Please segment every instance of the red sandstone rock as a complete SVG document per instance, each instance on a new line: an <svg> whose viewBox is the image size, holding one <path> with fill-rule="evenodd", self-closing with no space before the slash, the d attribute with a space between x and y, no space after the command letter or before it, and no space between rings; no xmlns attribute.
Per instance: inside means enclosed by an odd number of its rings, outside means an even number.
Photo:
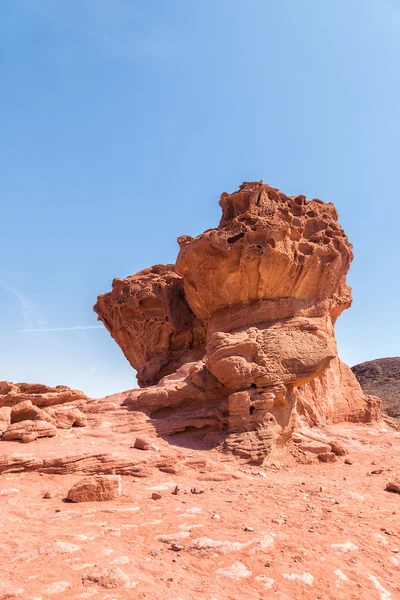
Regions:
<svg viewBox="0 0 400 600"><path fill-rule="evenodd" d="M26 400L14 405L11 409L11 423L17 423L28 420L33 421L41 420L50 422L51 418L45 411L33 405L30 400Z"/></svg>
<svg viewBox="0 0 400 600"><path fill-rule="evenodd" d="M196 360L204 355L205 332L203 324L195 317L185 298L182 279L176 274L173 265L157 265L125 279L114 279L111 292L98 297L94 310L123 351L130 364L138 371L138 381L140 386L154 385L164 376L173 372L185 362Z"/></svg>
<svg viewBox="0 0 400 600"><path fill-rule="evenodd" d="M258 182L243 184L237 193L221 195L222 218L218 228L209 230L195 238L184 236L179 239L180 249L175 268L179 275L188 304L198 319L203 322L207 337L204 358L185 364L149 389L133 391L124 403L132 409L145 412L155 425L159 435L172 434L189 428L204 429L209 440L253 462L260 462L273 447L289 438L297 423L296 404L304 420L312 424L348 420L368 422L379 417L379 400L373 397L365 397L350 370L337 359L334 325L337 318L351 303L351 291L345 280L352 256L351 246L338 222L335 207L318 200L306 201L304 196L288 197L275 189ZM134 276L136 288L129 287L130 302L140 302L148 275L146 271ZM140 342L146 347L146 338L140 333ZM151 344L152 360L157 349Z"/></svg>
<svg viewBox="0 0 400 600"><path fill-rule="evenodd" d="M130 581L128 576L119 568L103 568L95 567L84 574L81 579L84 586L96 584L101 587L109 589L122 587L126 587Z"/></svg>
<svg viewBox="0 0 400 600"><path fill-rule="evenodd" d="M337 459L336 460L336 455L332 452L323 452L325 453L318 454L318 459L320 462L327 463L335 462Z"/></svg>
<svg viewBox="0 0 400 600"><path fill-rule="evenodd" d="M357 380L349 367L336 357L324 372L311 382L294 390L297 402L297 412L304 417L305 421L312 425L324 423L339 423L344 421L359 422L369 422L379 419L380 413L380 399L373 396L365 396Z"/></svg>
<svg viewBox="0 0 400 600"><path fill-rule="evenodd" d="M339 442L335 441L331 441L330 443L331 449L334 454L338 456L345 456L347 453L347 451L345 447Z"/></svg>
<svg viewBox="0 0 400 600"><path fill-rule="evenodd" d="M42 408L55 405L70 402L85 401L89 398L82 392L77 390L73 390L65 386L57 386L54 388L41 384L19 383L12 383L5 381L0 381L0 407L7 406L11 407L23 401L29 400L34 405Z"/></svg>
<svg viewBox="0 0 400 600"><path fill-rule="evenodd" d="M299 448L303 451L312 453L316 454L320 454L330 452L332 451L331 445L319 442L313 441L309 441L311 442L305 442L301 444L300 444Z"/></svg>
<svg viewBox="0 0 400 600"><path fill-rule="evenodd" d="M1 439L4 441L19 440L26 443L31 442L40 437L53 437L57 434L57 430L55 426L47 421L37 420L26 420L12 424L11 424L3 434Z"/></svg>
<svg viewBox="0 0 400 600"><path fill-rule="evenodd" d="M87 477L76 483L68 492L67 499L73 502L109 501L118 498L121 494L121 477L118 475L98 475L96 476Z"/></svg>
<svg viewBox="0 0 400 600"><path fill-rule="evenodd" d="M158 451L158 448L153 444L151 440L140 437L137 437L134 444L134 448L146 451Z"/></svg>
<svg viewBox="0 0 400 600"><path fill-rule="evenodd" d="M87 424L87 417L82 411L77 408L71 407L62 406L58 407L54 407L46 408L43 412L47 413L48 417L52 419L57 428L64 429L68 429L74 426L79 427L85 427Z"/></svg>
<svg viewBox="0 0 400 600"><path fill-rule="evenodd" d="M11 422L11 409L8 407L1 407L0 410L0 435L6 431Z"/></svg>
<svg viewBox="0 0 400 600"><path fill-rule="evenodd" d="M393 480L389 482L388 482L385 489L389 491L399 493L400 495L400 480Z"/></svg>

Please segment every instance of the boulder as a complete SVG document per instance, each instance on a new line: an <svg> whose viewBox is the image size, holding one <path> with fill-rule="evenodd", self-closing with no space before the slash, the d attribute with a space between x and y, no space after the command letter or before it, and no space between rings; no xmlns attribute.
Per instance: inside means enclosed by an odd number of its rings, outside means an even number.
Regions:
<svg viewBox="0 0 400 600"><path fill-rule="evenodd" d="M7 429L2 436L2 441L20 440L25 443L28 443L33 441L40 437L54 437L57 433L57 429L53 424L46 421L36 420L37 421L27 420L9 425Z"/></svg>
<svg viewBox="0 0 400 600"><path fill-rule="evenodd" d="M11 423L18 423L24 421L36 421L38 420L51 422L51 417L42 409L32 404L31 400L26 400L14 405L11 409Z"/></svg>
<svg viewBox="0 0 400 600"><path fill-rule="evenodd" d="M395 492L400 494L400 479L398 480L392 480L388 482L385 489L388 491Z"/></svg>
<svg viewBox="0 0 400 600"><path fill-rule="evenodd" d="M158 451L158 449L156 445L149 439L141 437L137 437L134 443L134 448L146 451Z"/></svg>
<svg viewBox="0 0 400 600"><path fill-rule="evenodd" d="M121 477L117 475L97 475L87 477L77 482L68 492L67 499L73 502L107 501L117 499L121 494Z"/></svg>
<svg viewBox="0 0 400 600"><path fill-rule="evenodd" d="M328 452L331 452L332 449L330 445L315 441L308 441L310 442L305 442L299 445L299 447L302 451L316 454L320 454Z"/></svg>
<svg viewBox="0 0 400 600"><path fill-rule="evenodd" d="M61 407L50 407L43 410L59 429L69 429L74 426L79 427L85 427L87 424L87 417L82 411L75 407L59 406Z"/></svg>

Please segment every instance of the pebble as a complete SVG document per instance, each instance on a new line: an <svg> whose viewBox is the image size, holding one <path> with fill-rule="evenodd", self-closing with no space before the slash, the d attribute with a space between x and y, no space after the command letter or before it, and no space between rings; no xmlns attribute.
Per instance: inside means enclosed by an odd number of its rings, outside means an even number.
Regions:
<svg viewBox="0 0 400 600"><path fill-rule="evenodd" d="M172 544L171 545L171 550L176 551L174 552L178 552L182 550L183 548L184 547L178 544L174 543Z"/></svg>
<svg viewBox="0 0 400 600"><path fill-rule="evenodd" d="M252 527L247 527L247 525L244 529L244 531L251 532L255 531L254 530L254 528Z"/></svg>
<svg viewBox="0 0 400 600"><path fill-rule="evenodd" d="M152 499L154 500L158 500L162 498L162 495L161 494L157 492L153 492L151 496Z"/></svg>
<svg viewBox="0 0 400 600"><path fill-rule="evenodd" d="M218 521L222 520L221 519L221 516L219 514L215 513L214 515L213 513L212 519Z"/></svg>
<svg viewBox="0 0 400 600"><path fill-rule="evenodd" d="M194 494L200 494L204 493L204 489L203 488L195 487L193 488L191 488L191 493Z"/></svg>

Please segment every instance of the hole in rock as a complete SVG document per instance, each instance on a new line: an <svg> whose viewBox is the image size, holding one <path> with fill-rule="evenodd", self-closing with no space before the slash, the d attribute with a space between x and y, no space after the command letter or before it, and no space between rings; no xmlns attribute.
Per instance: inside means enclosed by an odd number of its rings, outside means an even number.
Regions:
<svg viewBox="0 0 400 600"><path fill-rule="evenodd" d="M242 232L238 234L227 239L227 241L230 245L231 244L242 238L244 236L244 232Z"/></svg>
<svg viewBox="0 0 400 600"><path fill-rule="evenodd" d="M277 247L276 246L276 243L274 239L272 238L271 238L267 240L266 243L273 248Z"/></svg>
<svg viewBox="0 0 400 600"><path fill-rule="evenodd" d="M249 414L252 415L254 413L255 409L255 407L254 406L250 406L249 409Z"/></svg>
<svg viewBox="0 0 400 600"><path fill-rule="evenodd" d="M249 386L254 389L255 388L257 387L255 383L253 383Z"/></svg>

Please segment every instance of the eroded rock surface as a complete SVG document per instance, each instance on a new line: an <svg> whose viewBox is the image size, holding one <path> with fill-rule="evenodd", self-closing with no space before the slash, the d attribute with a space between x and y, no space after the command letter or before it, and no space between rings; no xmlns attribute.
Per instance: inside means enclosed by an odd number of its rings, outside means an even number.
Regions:
<svg viewBox="0 0 400 600"><path fill-rule="evenodd" d="M156 384L164 376L173 372L181 365L191 360L196 360L204 355L205 333L204 325L196 317L187 303L183 289L183 281L176 273L173 265L156 265L125 279L114 279L111 292L99 296L94 309L98 316L120 347L133 368L137 370L139 385L143 387Z"/></svg>
<svg viewBox="0 0 400 600"><path fill-rule="evenodd" d="M144 413L159 435L165 436L195 429L203 432L203 440L253 461L261 461L274 448L287 441L298 421L297 402L300 412L309 423L334 422L346 420L365 422L379 417L379 401L372 397L365 397L350 370L338 361L334 325L341 312L352 304L351 291L345 281L352 257L352 247L337 220L338 216L334 205L315 199L307 202L305 196L289 197L261 182L243 183L237 192L221 195L222 217L219 226L196 237L184 236L179 238L180 251L175 265L152 267L124 280L114 280L112 292L100 296L94 309L138 373L138 383L148 389L131 391L125 403L130 409Z"/></svg>
<svg viewBox="0 0 400 600"><path fill-rule="evenodd" d="M82 392L77 390L73 390L69 387L60 385L55 387L51 387L46 385L33 383L13 383L6 381L0 381L0 407L7 406L11 407L23 401L31 401L33 405L43 408L64 403L85 401L89 398Z"/></svg>

